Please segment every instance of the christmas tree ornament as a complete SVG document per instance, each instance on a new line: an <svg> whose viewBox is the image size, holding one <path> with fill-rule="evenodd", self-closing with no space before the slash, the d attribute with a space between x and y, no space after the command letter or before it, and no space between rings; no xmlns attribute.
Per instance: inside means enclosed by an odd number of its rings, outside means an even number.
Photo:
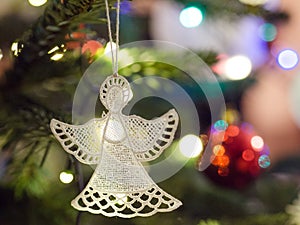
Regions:
<svg viewBox="0 0 300 225"><path fill-rule="evenodd" d="M84 189L71 203L73 207L81 211L87 211L96 214L101 214L110 217L116 216L124 218L129 218L137 216L147 217L159 212L169 212L179 207L182 203L164 191L153 181L144 168L141 162L151 161L157 158L172 142L178 123L178 115L174 109L172 109L163 115L153 120L147 120L135 115L126 116L122 114L122 110L127 104L133 96L130 85L126 79L118 74L118 49L117 47L115 54L112 50L113 75L107 77L100 87L100 100L109 112L104 113L101 118L95 118L82 125L71 125L52 119L50 126L53 133L67 153L74 155L81 163L97 166L90 180ZM110 27L109 9L107 0L105 0L108 18L109 36L112 43L112 35ZM118 47L118 27L120 3L118 0L117 11L117 27L116 42Z"/></svg>
<svg viewBox="0 0 300 225"><path fill-rule="evenodd" d="M240 188L244 188L257 178L264 170L270 166L269 150L261 137L256 134L252 126L248 123L230 124L223 120L220 120L215 122L211 128L210 135L212 135L212 140L208 149L211 151L211 165L203 173L211 180L218 185L226 187L239 189Z"/></svg>

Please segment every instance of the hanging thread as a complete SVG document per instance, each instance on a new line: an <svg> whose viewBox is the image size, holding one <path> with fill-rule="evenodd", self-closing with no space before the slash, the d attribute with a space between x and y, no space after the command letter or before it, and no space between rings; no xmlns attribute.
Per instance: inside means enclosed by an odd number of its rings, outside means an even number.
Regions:
<svg viewBox="0 0 300 225"><path fill-rule="evenodd" d="M108 28L109 39L111 51L112 59L112 67L114 76L118 76L118 60L119 42L119 34L120 16L120 0L117 1L116 14L116 47L115 52L114 54L113 44L112 46L113 40L111 25L111 22L109 8L108 0L105 0L106 8L106 12Z"/></svg>

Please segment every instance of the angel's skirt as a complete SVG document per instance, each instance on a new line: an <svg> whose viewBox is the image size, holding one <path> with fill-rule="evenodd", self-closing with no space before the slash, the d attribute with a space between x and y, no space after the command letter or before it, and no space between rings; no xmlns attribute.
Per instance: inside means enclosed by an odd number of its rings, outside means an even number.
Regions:
<svg viewBox="0 0 300 225"><path fill-rule="evenodd" d="M178 200L167 193L157 186L147 173L142 165L137 160L132 151L127 148L123 145L119 145L112 148L108 147L103 149L102 159L84 190L72 201L72 206L81 211L88 211L95 214L102 214L109 217L117 216L125 218L129 218L137 216L142 216L144 217L152 215L158 212L166 212L171 211L179 207L182 203Z"/></svg>
<svg viewBox="0 0 300 225"><path fill-rule="evenodd" d="M102 192L95 190L92 186L88 185L72 202L72 206L78 210L83 211L88 211L94 214L102 214L109 217L113 217L116 216L124 218L131 218L136 216L140 216L145 217L150 216L158 212L168 212L173 210L177 208L182 204L181 202L164 191L156 185L154 185L150 188L146 190L138 192L126 193L108 193Z"/></svg>

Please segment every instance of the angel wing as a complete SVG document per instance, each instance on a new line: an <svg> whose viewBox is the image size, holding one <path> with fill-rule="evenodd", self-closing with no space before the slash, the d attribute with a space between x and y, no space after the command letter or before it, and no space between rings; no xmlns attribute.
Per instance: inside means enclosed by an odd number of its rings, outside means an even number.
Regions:
<svg viewBox="0 0 300 225"><path fill-rule="evenodd" d="M166 149L172 142L177 128L178 122L178 113L173 109L156 119L152 120L147 120L135 115L127 116L124 119L125 128L131 145L131 147L139 161L150 161L160 156L164 149Z"/></svg>
<svg viewBox="0 0 300 225"><path fill-rule="evenodd" d="M93 119L82 125L72 125L53 119L51 120L50 127L52 132L63 147L65 151L73 155L81 162L85 164L98 164L100 160L101 152L101 143L103 136L104 129L107 119L106 117L102 118L97 118Z"/></svg>

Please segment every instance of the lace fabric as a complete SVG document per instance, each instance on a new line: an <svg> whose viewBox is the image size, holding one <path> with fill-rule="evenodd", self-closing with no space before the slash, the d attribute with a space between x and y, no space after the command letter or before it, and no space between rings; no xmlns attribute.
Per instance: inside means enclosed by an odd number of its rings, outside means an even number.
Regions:
<svg viewBox="0 0 300 225"><path fill-rule="evenodd" d="M156 185L154 185L148 189L139 192L123 193L113 193L103 192L96 190L91 186L87 185L83 192L72 201L72 206L77 209L83 211L88 211L95 214L99 214L100 213L106 216L111 217L117 216L124 218L131 218L137 216L145 217L153 215L158 212L167 212L177 208L181 205L181 202L162 190Z"/></svg>
<svg viewBox="0 0 300 225"><path fill-rule="evenodd" d="M158 157L172 142L178 123L178 116L174 108L160 117L153 120L146 120L136 115L124 116L121 111L132 97L130 86L126 79L120 76L109 76L100 87L100 99L103 104L109 111L101 118L96 118L91 120L85 124L77 126L64 123L54 119L51 122L50 126L53 133L61 144L65 151L73 155L81 162L87 164L96 164L97 166L89 182L85 188L72 202L72 206L77 209L107 216L117 216L125 218L130 218L136 216L149 216L159 212L166 212L174 210L180 206L181 202L167 193L157 186L147 173L141 163L143 161L149 161Z"/></svg>

